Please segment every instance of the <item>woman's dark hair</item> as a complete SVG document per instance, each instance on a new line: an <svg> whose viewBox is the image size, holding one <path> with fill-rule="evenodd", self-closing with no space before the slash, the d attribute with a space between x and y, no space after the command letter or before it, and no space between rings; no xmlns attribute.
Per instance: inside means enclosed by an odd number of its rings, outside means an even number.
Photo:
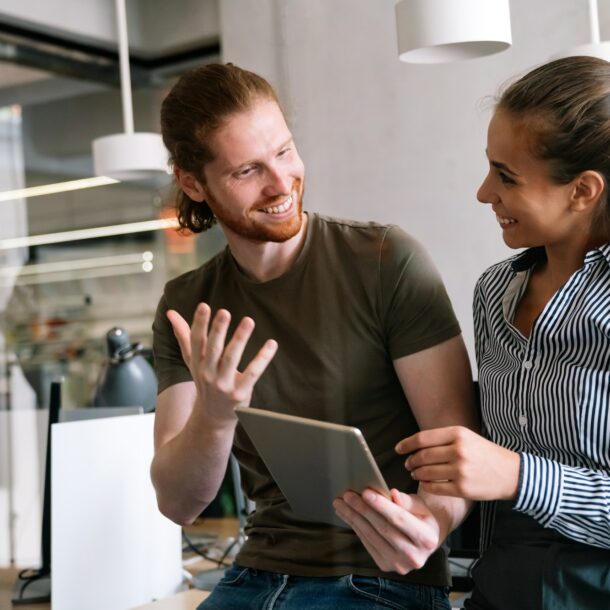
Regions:
<svg viewBox="0 0 610 610"><path fill-rule="evenodd" d="M170 164L192 174L204 184L203 166L215 158L209 143L210 135L232 115L249 110L258 100L267 99L280 103L271 85L263 77L230 64L206 64L183 75L164 99L161 109L161 130L164 143L170 154ZM180 189L176 198L177 217L181 227L196 233L207 230L216 220L208 204L192 200Z"/></svg>
<svg viewBox="0 0 610 610"><path fill-rule="evenodd" d="M536 68L509 86L498 98L496 109L506 111L526 124L531 135L530 146L534 156L549 162L551 179L560 184L567 184L582 172L589 170L597 171L603 178L606 185L595 214L594 223L604 230L606 236L610 236L610 206L608 188L610 181L610 63L594 57L575 56L557 60Z"/></svg>

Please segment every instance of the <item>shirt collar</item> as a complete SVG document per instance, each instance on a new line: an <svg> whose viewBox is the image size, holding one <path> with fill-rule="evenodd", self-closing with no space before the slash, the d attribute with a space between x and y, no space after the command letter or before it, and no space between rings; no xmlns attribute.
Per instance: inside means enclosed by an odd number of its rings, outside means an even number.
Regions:
<svg viewBox="0 0 610 610"><path fill-rule="evenodd" d="M527 249L523 252L515 256L511 262L511 267L514 272L520 272L531 268L537 263L542 262L546 260L546 255L544 247L540 246ZM610 266L610 242L586 253L584 262L585 266L603 257Z"/></svg>
<svg viewBox="0 0 610 610"><path fill-rule="evenodd" d="M602 258L610 265L610 243L606 243L598 248L590 251L585 255L585 265L586 265Z"/></svg>
<svg viewBox="0 0 610 610"><path fill-rule="evenodd" d="M535 264L546 260L546 254L544 246L530 248L515 256L511 262L511 267L514 272L519 272L524 271L534 266Z"/></svg>

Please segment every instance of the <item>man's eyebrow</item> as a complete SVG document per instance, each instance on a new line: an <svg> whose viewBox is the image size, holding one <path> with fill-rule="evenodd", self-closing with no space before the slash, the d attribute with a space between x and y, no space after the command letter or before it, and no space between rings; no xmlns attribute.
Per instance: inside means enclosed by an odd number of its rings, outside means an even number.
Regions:
<svg viewBox="0 0 610 610"><path fill-rule="evenodd" d="M290 136L286 141L279 146L278 150L280 150L293 143L294 141L294 140L293 136Z"/></svg>
<svg viewBox="0 0 610 610"><path fill-rule="evenodd" d="M237 171L241 168L258 162L256 159L252 159L243 162L236 166L232 166L228 167L224 172L223 170L223 175L228 175ZM282 143L276 150L280 151L294 142L294 137L290 136L287 140Z"/></svg>

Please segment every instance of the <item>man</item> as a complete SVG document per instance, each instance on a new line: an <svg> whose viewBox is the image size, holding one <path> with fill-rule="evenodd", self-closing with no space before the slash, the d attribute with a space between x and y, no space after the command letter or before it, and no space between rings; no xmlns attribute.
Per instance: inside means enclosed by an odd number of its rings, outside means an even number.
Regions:
<svg viewBox="0 0 610 610"><path fill-rule="evenodd" d="M464 500L419 495L393 445L418 429L458 424L473 425L470 369L459 329L440 279L420 245L396 227L337 220L303 212L304 168L272 87L261 77L228 64L204 66L182 77L162 103L162 131L182 194L177 206L181 225L197 232L219 221L229 247L203 266L167 283L154 324L154 349L159 382L152 475L161 511L179 524L191 523L217 494L232 450L241 464L244 491L257 505L246 532L248 536L233 566L201 608L306 608L447 607L445 587L449 583L442 540L463 519L468 507ZM347 505L362 501L353 493L338 510L353 522L351 530L297 520L242 428L238 427L233 407L251 404L256 407L357 426L365 436L388 484L411 494L397 497L410 521L411 547L380 570L366 528L392 528L371 510L371 522L361 523L349 516Z"/></svg>

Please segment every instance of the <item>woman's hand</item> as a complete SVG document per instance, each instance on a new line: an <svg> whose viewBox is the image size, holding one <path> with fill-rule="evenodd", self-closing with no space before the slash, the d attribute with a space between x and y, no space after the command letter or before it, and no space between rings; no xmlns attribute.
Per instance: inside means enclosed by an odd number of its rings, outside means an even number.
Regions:
<svg viewBox="0 0 610 610"><path fill-rule="evenodd" d="M386 498L380 494L370 489L366 489L361 496L354 492L348 491L341 497L332 502L336 512L346 523L350 525L380 569L387 572L392 571L403 575L424 565L430 555L441 543L440 526L435 516L422 499L416 495L407 495L395 489L391 489L391 499Z"/></svg>
<svg viewBox="0 0 610 610"><path fill-rule="evenodd" d="M420 488L430 494L459 497L476 500L515 499L518 489L520 462L520 455L491 442L467 428L459 426L454 426L422 431L399 442L395 450L400 454L410 454L404 464L414 480L419 481Z"/></svg>
<svg viewBox="0 0 610 610"><path fill-rule="evenodd" d="M229 342L225 344L228 329L231 318L229 311L221 309L217 312L210 326L211 310L207 304L201 302L196 309L192 327L175 311L169 310L166 315L171 323L184 360L190 371L198 391L198 402L202 405L209 417L219 423L235 422L236 418L234 411L235 406L249 406L253 388L274 356L278 347L276 341L268 340L242 372L237 369L247 343L254 329L254 321L247 316L241 320Z"/></svg>

